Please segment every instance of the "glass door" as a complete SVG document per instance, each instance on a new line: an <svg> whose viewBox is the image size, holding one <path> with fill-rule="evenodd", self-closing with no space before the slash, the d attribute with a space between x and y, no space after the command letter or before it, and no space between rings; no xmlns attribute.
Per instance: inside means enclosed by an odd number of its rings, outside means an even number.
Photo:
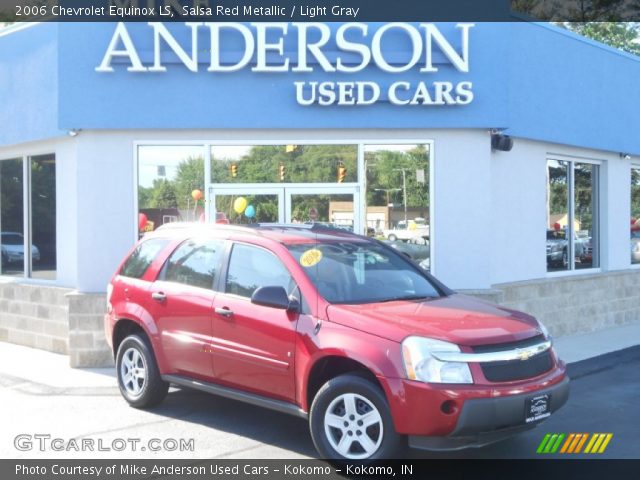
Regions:
<svg viewBox="0 0 640 480"><path fill-rule="evenodd" d="M360 202L357 187L324 187L320 188L306 187L293 187L285 189L285 223L319 223L341 228L358 233L363 233L360 218Z"/></svg>
<svg viewBox="0 0 640 480"><path fill-rule="evenodd" d="M209 212L209 217L211 222L226 224L275 223L285 223L285 212L284 189L275 187L253 187L249 188L211 187L209 192L211 201Z"/></svg>

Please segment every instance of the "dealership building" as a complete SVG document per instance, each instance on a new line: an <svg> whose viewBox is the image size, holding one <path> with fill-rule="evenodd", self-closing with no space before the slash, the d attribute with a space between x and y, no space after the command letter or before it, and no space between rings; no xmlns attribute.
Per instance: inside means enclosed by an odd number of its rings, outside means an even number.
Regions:
<svg viewBox="0 0 640 480"><path fill-rule="evenodd" d="M122 258L143 233L171 221L284 222L321 222L388 239L407 234L427 244L423 265L451 288L536 315L556 337L640 321L640 220L640 140L640 59L547 24L521 23L352 23L252 24L56 23L18 24L0 30L0 220L2 263L0 270L0 340L69 354L72 366L108 365L111 361L101 324L106 307L106 286Z"/></svg>

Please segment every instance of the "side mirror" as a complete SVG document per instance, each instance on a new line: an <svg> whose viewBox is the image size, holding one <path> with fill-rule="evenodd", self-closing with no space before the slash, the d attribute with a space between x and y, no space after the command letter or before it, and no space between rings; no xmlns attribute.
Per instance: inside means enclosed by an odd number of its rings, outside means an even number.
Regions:
<svg viewBox="0 0 640 480"><path fill-rule="evenodd" d="M263 286L255 290L251 298L251 302L255 304L290 311L299 311L299 303L297 299L293 298L290 299L284 287L280 286Z"/></svg>

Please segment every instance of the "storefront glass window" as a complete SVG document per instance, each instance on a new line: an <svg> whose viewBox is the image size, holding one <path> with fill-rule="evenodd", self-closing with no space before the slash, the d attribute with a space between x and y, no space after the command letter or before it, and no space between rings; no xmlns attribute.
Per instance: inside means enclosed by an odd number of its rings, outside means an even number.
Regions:
<svg viewBox="0 0 640 480"><path fill-rule="evenodd" d="M24 186L23 159L0 160L0 227L1 235L0 239L1 259L0 271L3 275L24 276L24 209L23 194Z"/></svg>
<svg viewBox="0 0 640 480"><path fill-rule="evenodd" d="M597 210L598 166L592 164L574 163L574 222L576 229L574 236L575 252L575 269L599 267L599 249L597 221Z"/></svg>
<svg viewBox="0 0 640 480"><path fill-rule="evenodd" d="M631 168L631 213L630 236L631 264L640 264L640 167Z"/></svg>
<svg viewBox="0 0 640 480"><path fill-rule="evenodd" d="M54 155L31 156L31 210L32 242L31 253L32 277L52 280L56 278L57 263L56 258L56 168L56 160Z"/></svg>
<svg viewBox="0 0 640 480"><path fill-rule="evenodd" d="M392 246L419 263L425 268L430 268L430 187L429 182L430 152L429 145L421 144L409 144L405 145L365 145L364 154L366 173L366 223L368 233L384 239Z"/></svg>
<svg viewBox="0 0 640 480"><path fill-rule="evenodd" d="M261 145L257 146L211 146L211 182L219 184L310 183L349 183L357 181L357 145Z"/></svg>
<svg viewBox="0 0 640 480"><path fill-rule="evenodd" d="M140 236L145 232L154 230L164 223L179 221L195 221L204 220L205 189L204 184L204 146L170 146L146 145L138 147L138 225Z"/></svg>
<svg viewBox="0 0 640 480"><path fill-rule="evenodd" d="M547 161L547 213L546 246L547 271L552 272L599 267L598 210L598 165L552 159Z"/></svg>

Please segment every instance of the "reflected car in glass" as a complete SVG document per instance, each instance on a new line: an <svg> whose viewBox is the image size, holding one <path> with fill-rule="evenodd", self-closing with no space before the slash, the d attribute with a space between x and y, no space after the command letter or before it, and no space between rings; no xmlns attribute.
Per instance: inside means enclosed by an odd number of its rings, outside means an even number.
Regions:
<svg viewBox="0 0 640 480"><path fill-rule="evenodd" d="M409 258L419 263L426 259L428 259L430 255L430 244L428 236L417 236L404 241L399 240L395 241L382 241L386 244L407 256Z"/></svg>
<svg viewBox="0 0 640 480"><path fill-rule="evenodd" d="M12 263L24 262L24 237L21 233L15 232L0 232L0 251L2 266L6 266ZM36 262L40 260L40 250L33 244L31 247L32 262Z"/></svg>
<svg viewBox="0 0 640 480"><path fill-rule="evenodd" d="M107 288L106 337L114 353L119 388L127 403L140 409L160 404L172 383L302 417L308 421L312 438L321 458L360 460L401 457L403 447L442 450L482 446L535 427L566 404L570 387L565 365L557 356L546 328L529 315L453 292L396 250L375 239L320 225L191 225L171 224L145 236L123 261Z"/></svg>
<svg viewBox="0 0 640 480"><path fill-rule="evenodd" d="M640 263L640 230L631 231L630 247L631 253L631 263L633 264Z"/></svg>

